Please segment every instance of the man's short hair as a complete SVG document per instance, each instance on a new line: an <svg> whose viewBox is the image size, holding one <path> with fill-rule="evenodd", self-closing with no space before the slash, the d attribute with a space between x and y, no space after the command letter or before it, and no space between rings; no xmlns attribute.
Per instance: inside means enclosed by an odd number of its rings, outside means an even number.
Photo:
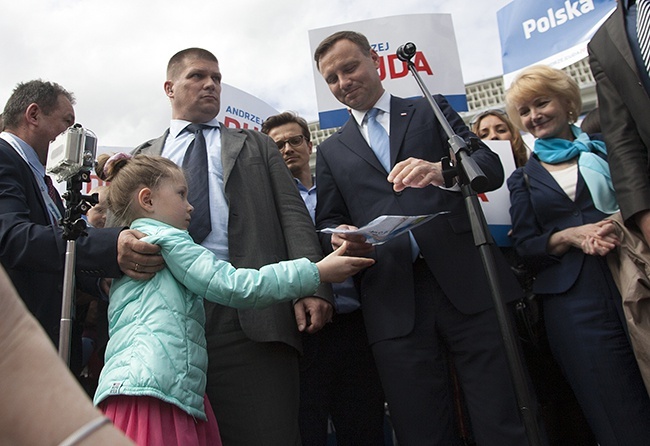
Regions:
<svg viewBox="0 0 650 446"><path fill-rule="evenodd" d="M324 39L319 45L315 51L314 55L314 59L317 65L317 68L319 68L320 59L331 49L334 44L341 40L349 40L360 48L362 52L369 53L372 49L367 38L363 34L352 31L339 31Z"/></svg>
<svg viewBox="0 0 650 446"><path fill-rule="evenodd" d="M63 95L66 98L74 105L75 101L73 94L67 91L57 83L43 81L39 79L18 84L14 89L11 96L5 106L2 116L2 122L3 128L14 129L20 125L22 117L29 106L34 103L37 104L44 114L49 115L58 105L59 96Z"/></svg>
<svg viewBox="0 0 650 446"><path fill-rule="evenodd" d="M167 70L167 80L175 79L179 75L180 69L183 65L186 59L195 58L197 59L210 61L218 63L217 59L210 51L200 48L192 47L180 51L171 57L168 63Z"/></svg>
<svg viewBox="0 0 650 446"><path fill-rule="evenodd" d="M310 133L307 121L293 112L284 112L277 115L270 116L264 121L261 129L262 133L268 134L272 129L290 123L296 123L301 127L303 135L308 142L310 139Z"/></svg>

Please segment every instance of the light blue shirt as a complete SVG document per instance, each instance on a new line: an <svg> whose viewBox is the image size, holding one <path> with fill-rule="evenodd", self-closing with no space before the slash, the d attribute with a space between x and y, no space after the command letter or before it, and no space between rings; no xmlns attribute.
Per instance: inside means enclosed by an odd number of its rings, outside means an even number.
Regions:
<svg viewBox="0 0 650 446"><path fill-rule="evenodd" d="M45 182L44 177L46 173L45 166L41 163L35 150L26 142L14 134L7 132L1 132L0 137L9 143L13 148L29 166L38 184L42 196L50 215L52 224L57 226L62 216L56 204L49 195L48 188Z"/></svg>
<svg viewBox="0 0 650 446"><path fill-rule="evenodd" d="M381 111L377 114L376 121L386 130L386 134L390 136L390 95L386 90L374 105L373 107L378 109ZM351 113L355 120L363 136L370 146L370 137L369 137L367 120L365 118L367 110L356 110L352 109ZM412 232L408 232L411 244L412 258L414 262L417 258L420 251Z"/></svg>
<svg viewBox="0 0 650 446"><path fill-rule="evenodd" d="M390 135L390 95L386 90L372 108L378 108L381 111L377 114L376 121L385 129L387 134ZM351 109L351 113L355 120L362 134L370 146L370 141L368 131L368 127L365 117L368 110L357 110Z"/></svg>
<svg viewBox="0 0 650 446"><path fill-rule="evenodd" d="M203 130L208 156L208 182L210 203L211 231L201 244L215 254L219 259L229 261L228 242L228 227L229 209L224 190L223 171L221 156L221 133L219 127L220 123L215 118L203 124L213 126L212 128ZM191 122L182 120L172 120L170 124L170 130L161 155L168 158L181 167L186 150L194 138L194 134L184 130Z"/></svg>
<svg viewBox="0 0 650 446"><path fill-rule="evenodd" d="M305 187L299 179L295 178L294 179L301 196L307 208L311 218L314 223L315 221L315 213L317 201L316 186L315 179L312 175L313 186L308 190L306 186Z"/></svg>
<svg viewBox="0 0 650 446"><path fill-rule="evenodd" d="M351 277L341 283L333 283L332 285L335 301L335 309L337 313L349 313L361 307L360 306L359 297L352 278ZM315 222L315 213L317 201L316 186L315 178L313 178L313 186L309 189L305 186L296 177L294 179L301 196L307 208L313 222Z"/></svg>

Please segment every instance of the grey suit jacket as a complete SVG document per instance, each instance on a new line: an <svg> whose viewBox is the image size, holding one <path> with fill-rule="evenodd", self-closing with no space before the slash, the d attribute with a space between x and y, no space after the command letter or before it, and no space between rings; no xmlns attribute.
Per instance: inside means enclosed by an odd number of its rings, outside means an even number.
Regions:
<svg viewBox="0 0 650 446"><path fill-rule="evenodd" d="M269 137L259 132L245 129L231 129L220 125L225 196L229 204L228 242L231 263L236 267L256 268L283 260L306 257L313 261L321 260L322 253L316 232L308 212L291 176L276 146ZM259 310L238 310L241 325L244 332L251 340L261 342L277 341L285 343L301 351L301 343L291 301ZM136 148L134 153L160 155L169 132L168 129L163 135ZM315 295L333 303L330 284L322 284Z"/></svg>
<svg viewBox="0 0 650 446"><path fill-rule="evenodd" d="M624 11L620 1L617 8L593 37L588 47L590 65L596 81L602 130L608 151L608 159L616 193L624 219L629 220L634 214L650 208L650 177L649 173L650 129L650 99L641 81L636 63L626 35Z"/></svg>

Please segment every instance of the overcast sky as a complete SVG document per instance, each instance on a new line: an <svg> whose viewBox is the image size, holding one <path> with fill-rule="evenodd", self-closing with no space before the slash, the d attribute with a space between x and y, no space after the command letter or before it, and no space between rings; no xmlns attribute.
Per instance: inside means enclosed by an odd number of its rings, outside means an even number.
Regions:
<svg viewBox="0 0 650 446"><path fill-rule="evenodd" d="M169 124L170 107L163 90L167 60L177 51L192 46L204 47L214 53L219 60L224 82L254 95L281 111L294 110L311 121L318 118L308 35L308 30L356 21L396 15L424 13L448 13L452 15L465 83L477 81L502 74L496 12L511 0L234 0L108 0L21 0L3 3L0 19L0 37L3 63L0 72L0 108L4 105L16 83L37 78L57 82L75 94L77 121L97 134L99 145L132 147L148 139L159 136Z"/></svg>

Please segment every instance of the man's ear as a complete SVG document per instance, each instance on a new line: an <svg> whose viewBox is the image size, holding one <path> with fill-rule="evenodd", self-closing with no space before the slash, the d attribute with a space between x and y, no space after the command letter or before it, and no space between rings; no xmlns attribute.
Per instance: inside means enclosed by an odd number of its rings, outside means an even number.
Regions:
<svg viewBox="0 0 650 446"><path fill-rule="evenodd" d="M152 198L152 192L150 188L144 187L138 192L137 199L138 204L145 212L150 213L154 211L154 208Z"/></svg>
<svg viewBox="0 0 650 446"><path fill-rule="evenodd" d="M39 124L38 123L39 118L42 111L39 106L35 103L31 103L27 108L25 112L25 117L28 123L35 125Z"/></svg>
<svg viewBox="0 0 650 446"><path fill-rule="evenodd" d="M371 49L370 52L370 56L373 61L373 63L375 66L375 68L379 69L380 65L380 57L377 52L373 49Z"/></svg>
<svg viewBox="0 0 650 446"><path fill-rule="evenodd" d="M168 97L172 98L173 96L173 82L169 80L168 80L164 83L164 87L165 93Z"/></svg>

